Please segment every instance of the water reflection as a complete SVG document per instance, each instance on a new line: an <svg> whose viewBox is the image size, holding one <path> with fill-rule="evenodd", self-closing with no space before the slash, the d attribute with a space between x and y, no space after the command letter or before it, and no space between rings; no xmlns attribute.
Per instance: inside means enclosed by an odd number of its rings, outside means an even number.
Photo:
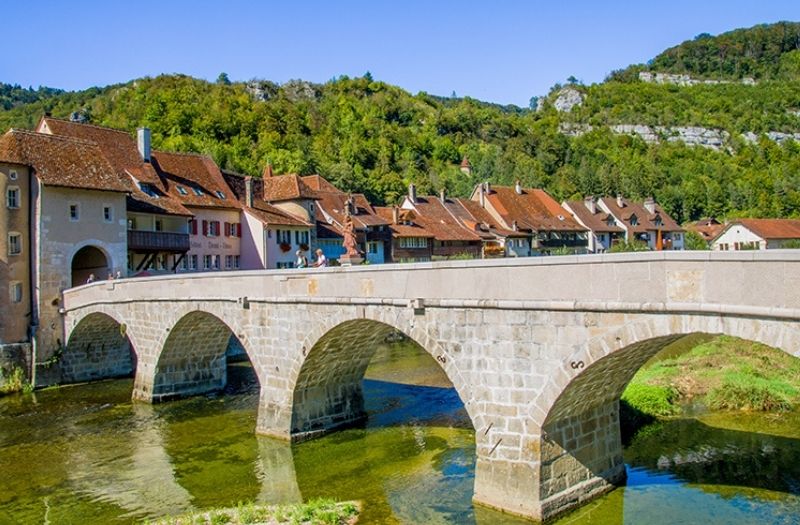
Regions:
<svg viewBox="0 0 800 525"><path fill-rule="evenodd" d="M399 348L379 354L364 383L366 407L370 415L367 424L294 446L254 434L259 389L248 366L233 366L229 392L153 406L130 403L131 381L118 381L40 392L36 398L0 398L0 523L123 523L185 510L254 500L265 503L297 502L322 495L365 502L362 523L438 523L521 524L526 522L472 505L475 458L474 432L456 394L431 358ZM561 523L800 523L800 445L797 440L800 416L709 415L655 425L636 435L624 453L629 469L628 485L563 518ZM417 382L423 386L400 384L396 381Z"/></svg>

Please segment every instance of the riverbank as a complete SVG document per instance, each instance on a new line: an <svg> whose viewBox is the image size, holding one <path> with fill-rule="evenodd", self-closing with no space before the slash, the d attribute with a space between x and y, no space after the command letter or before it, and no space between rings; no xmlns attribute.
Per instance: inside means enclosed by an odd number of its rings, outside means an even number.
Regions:
<svg viewBox="0 0 800 525"><path fill-rule="evenodd" d="M338 502L328 499L317 499L304 504L282 505L271 505L241 504L237 507L213 509L198 511L152 521L147 520L142 523L149 525L278 525L289 524L330 525L354 525L358 520L360 505L355 502Z"/></svg>
<svg viewBox="0 0 800 525"><path fill-rule="evenodd" d="M727 336L689 338L690 347L682 340L652 360L635 375L622 396L623 406L629 414L643 419L679 415L687 404L698 404L712 410L730 410L772 412L787 411L800 404L800 360L783 352L761 344Z"/></svg>

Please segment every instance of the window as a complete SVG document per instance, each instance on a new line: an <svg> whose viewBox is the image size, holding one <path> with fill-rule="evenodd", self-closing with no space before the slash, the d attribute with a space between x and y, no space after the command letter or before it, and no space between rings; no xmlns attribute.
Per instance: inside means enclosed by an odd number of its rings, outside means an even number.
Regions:
<svg viewBox="0 0 800 525"><path fill-rule="evenodd" d="M188 269L191 270L196 270L198 267L198 255L195 254L187 256L188 260Z"/></svg>
<svg viewBox="0 0 800 525"><path fill-rule="evenodd" d="M180 186L177 186L177 190L180 195L188 195L188 193L186 189L182 186L178 185Z"/></svg>
<svg viewBox="0 0 800 525"><path fill-rule="evenodd" d="M630 221L629 221L632 226L637 226L638 224L638 217L634 215L633 214L630 218Z"/></svg>
<svg viewBox="0 0 800 525"><path fill-rule="evenodd" d="M217 190L216 193L217 197L221 199L221 200L225 200L226 198L225 194L221 191Z"/></svg>
<svg viewBox="0 0 800 525"><path fill-rule="evenodd" d="M155 222L155 228L154 228L156 232L162 232L163 230L163 220L161 219L156 219Z"/></svg>
<svg viewBox="0 0 800 525"><path fill-rule="evenodd" d="M279 269L287 269L294 268L294 263L292 262L277 262L275 266Z"/></svg>
<svg viewBox="0 0 800 525"><path fill-rule="evenodd" d="M238 255L234 255L233 258L233 265L234 269L239 269L240 267L240 256Z"/></svg>
<svg viewBox="0 0 800 525"><path fill-rule="evenodd" d="M426 248L428 245L428 238L400 238L400 248Z"/></svg>
<svg viewBox="0 0 800 525"><path fill-rule="evenodd" d="M232 269L233 265L233 256L231 255L226 255L225 258L225 269L228 270Z"/></svg>
<svg viewBox="0 0 800 525"><path fill-rule="evenodd" d="M184 256L182 260L181 261L181 269L184 271L188 270L188 256Z"/></svg>
<svg viewBox="0 0 800 525"><path fill-rule="evenodd" d="M137 222L136 223L136 218L128 218L127 222L128 224L128 230L136 230Z"/></svg>
<svg viewBox="0 0 800 525"><path fill-rule="evenodd" d="M210 255L204 255L203 258L203 268L204 270L208 270L212 268L212 256Z"/></svg>
<svg viewBox="0 0 800 525"><path fill-rule="evenodd" d="M139 186L142 192L151 197L155 198L159 198L159 195L153 185L148 183L140 182Z"/></svg>
<svg viewBox="0 0 800 525"><path fill-rule="evenodd" d="M203 196L204 195L203 190L196 186L195 185L192 189L195 195L199 196Z"/></svg>
<svg viewBox="0 0 800 525"><path fill-rule="evenodd" d="M22 250L22 234L15 232L10 232L8 235L8 255L17 255L21 254Z"/></svg>
<svg viewBox="0 0 800 525"><path fill-rule="evenodd" d="M70 221L71 221L75 222L79 220L80 211L79 209L79 205L77 204L70 204L69 207L69 215Z"/></svg>
<svg viewBox="0 0 800 525"><path fill-rule="evenodd" d="M10 209L16 209L20 207L20 192L18 187L9 187L7 190L7 207Z"/></svg>
<svg viewBox="0 0 800 525"><path fill-rule="evenodd" d="M191 234L193 235L197 235L198 231L197 221L194 219L190 219L189 222L189 229Z"/></svg>
<svg viewBox="0 0 800 525"><path fill-rule="evenodd" d="M220 236L220 222L218 221L211 221L210 224L210 236Z"/></svg>
<svg viewBox="0 0 800 525"><path fill-rule="evenodd" d="M291 244L292 238L290 230L276 230L276 242L279 244Z"/></svg>
<svg viewBox="0 0 800 525"><path fill-rule="evenodd" d="M10 170L8 175L9 179L13 181L17 180L18 176L17 171L13 170Z"/></svg>
<svg viewBox="0 0 800 525"><path fill-rule="evenodd" d="M212 257L213 269L215 270L219 270L220 268L220 260L221 256L219 255L213 255Z"/></svg>
<svg viewBox="0 0 800 525"><path fill-rule="evenodd" d="M12 281L9 285L10 299L12 303L21 303L23 298L23 294L22 283L18 281Z"/></svg>
<svg viewBox="0 0 800 525"><path fill-rule="evenodd" d="M109 223L113 222L113 208L110 206L104 206L103 209L103 218L105 222Z"/></svg>
<svg viewBox="0 0 800 525"><path fill-rule="evenodd" d="M368 245L368 252L371 254L377 254L378 252L378 243L376 242L369 242Z"/></svg>

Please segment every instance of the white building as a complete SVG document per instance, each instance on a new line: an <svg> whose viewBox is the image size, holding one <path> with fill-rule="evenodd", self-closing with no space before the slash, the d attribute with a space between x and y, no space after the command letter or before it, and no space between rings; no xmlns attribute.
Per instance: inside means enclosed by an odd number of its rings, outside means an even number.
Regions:
<svg viewBox="0 0 800 525"><path fill-rule="evenodd" d="M712 241L712 249L724 251L735 250L771 249L776 249L800 246L800 220L790 219L740 219L727 224L724 228Z"/></svg>

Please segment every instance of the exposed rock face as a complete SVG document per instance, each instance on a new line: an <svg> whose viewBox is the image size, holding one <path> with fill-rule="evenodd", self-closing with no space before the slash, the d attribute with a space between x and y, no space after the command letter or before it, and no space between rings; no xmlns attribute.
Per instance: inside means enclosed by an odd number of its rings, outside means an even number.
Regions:
<svg viewBox="0 0 800 525"><path fill-rule="evenodd" d="M620 134L636 135L648 143L658 143L662 141L673 142L682 142L690 146L700 146L716 150L723 149L730 136L726 131L699 127L654 127L638 124L619 124L608 126L614 134ZM593 126L586 124L562 123L559 128L562 134L575 137L580 136L592 130Z"/></svg>
<svg viewBox="0 0 800 525"><path fill-rule="evenodd" d="M800 133L789 133L770 131L765 134L767 138L781 145L783 145L786 141L791 140L798 142L800 142ZM746 133L742 134L742 138L749 143L757 143L759 136L751 131Z"/></svg>
<svg viewBox="0 0 800 525"><path fill-rule="evenodd" d="M266 101L272 99L277 93L278 89L278 85L270 81L262 80L252 80L247 82L245 86L246 91L256 100L261 101Z"/></svg>
<svg viewBox="0 0 800 525"><path fill-rule="evenodd" d="M286 97L293 102L304 100L313 100L320 94L316 86L310 82L302 80L290 80L283 85L282 88Z"/></svg>
<svg viewBox="0 0 800 525"><path fill-rule="evenodd" d="M571 111L573 107L581 106L585 97L585 95L578 90L572 87L568 87L561 89L553 105L560 112L567 112Z"/></svg>
<svg viewBox="0 0 800 525"><path fill-rule="evenodd" d="M689 75L681 74L657 73L649 72L639 72L639 80L643 82L662 84L672 84L682 86L705 85L710 85L736 83L732 81L724 80L707 79L705 80L692 78ZM738 83L745 85L756 85L756 81L752 78L748 77L743 77Z"/></svg>

